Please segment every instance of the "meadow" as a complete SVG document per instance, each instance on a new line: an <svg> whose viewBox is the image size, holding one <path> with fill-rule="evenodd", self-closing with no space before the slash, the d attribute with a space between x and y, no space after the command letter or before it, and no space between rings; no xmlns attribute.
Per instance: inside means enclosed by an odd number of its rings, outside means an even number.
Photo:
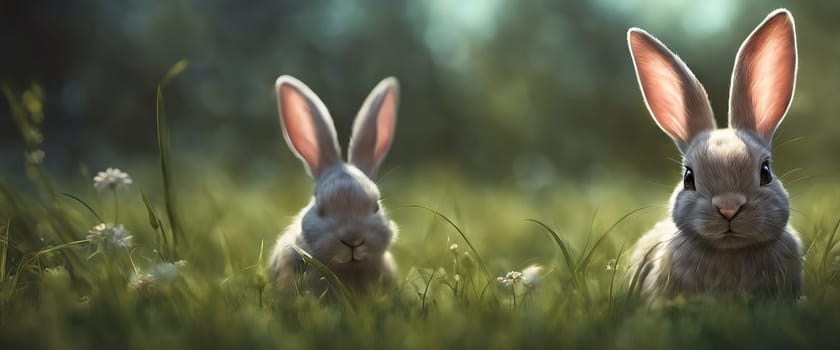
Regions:
<svg viewBox="0 0 840 350"><path fill-rule="evenodd" d="M592 348L597 349L837 348L840 343L840 161L840 98L839 1L544 0L540 1L467 0L389 1L374 0L128 1L0 1L0 281L0 349L338 349ZM795 15L798 58L795 98L773 141L773 172L791 194L791 220L804 242L804 295L796 300L769 300L740 295L726 297L684 296L643 304L632 285L628 253L637 239L668 214L667 200L684 171L673 142L657 128L643 102L627 45L627 28L643 27L681 57L704 85L720 126L726 123L734 54L765 15L781 6ZM388 75L400 79L397 135L377 178L383 206L400 229L390 249L398 266L396 287L368 295L353 295L333 280L337 298L328 300L305 290L277 293L264 269L275 240L312 196L313 183L283 140L272 84L282 74L292 74L312 88L330 109L341 144L346 145L355 113L373 86Z"/></svg>
<svg viewBox="0 0 840 350"><path fill-rule="evenodd" d="M657 183L639 176L619 174L581 179L561 178L537 189L510 179L490 180L473 178L451 163L414 168L384 166L379 182L389 214L400 226L399 238L391 247L399 267L397 288L368 296L343 295L338 302L325 303L313 294L278 295L264 272L265 257L279 233L309 198L312 184L297 163L286 162L265 167L261 174L243 175L213 160L172 151L160 87L156 122L159 158L110 165L126 171L133 181L125 186L94 188L94 178L100 170L81 166L77 175L53 176L35 152L39 146L38 111L26 97L4 90L28 150L24 185L9 179L23 177L2 168L0 200L0 349L180 348L266 348L618 348L834 348L840 339L840 254L837 250L840 188L830 177L798 177L795 170L781 175L792 195L793 223L802 232L807 249L805 260L805 295L799 300L757 300L744 296L722 299L702 296L682 297L644 306L628 285L626 254L636 239L665 214L672 183ZM506 284L498 278L536 264L543 268L526 283ZM95 234L105 222L123 228L121 241L103 240Z"/></svg>

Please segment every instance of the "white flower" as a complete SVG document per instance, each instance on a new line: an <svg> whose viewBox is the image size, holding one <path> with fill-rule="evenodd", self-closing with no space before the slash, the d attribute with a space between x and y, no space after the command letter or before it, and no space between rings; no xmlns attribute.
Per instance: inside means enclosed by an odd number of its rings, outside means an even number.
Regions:
<svg viewBox="0 0 840 350"><path fill-rule="evenodd" d="M132 241L133 237L128 230L125 229L123 225L119 225L112 228L112 232L111 243L115 246L119 248L129 248L133 246Z"/></svg>
<svg viewBox="0 0 840 350"><path fill-rule="evenodd" d="M101 245L105 243L109 237L111 233L111 228L110 224L100 223L88 231L87 240L93 245Z"/></svg>
<svg viewBox="0 0 840 350"><path fill-rule="evenodd" d="M163 262L165 263L160 263L155 266L152 273L156 280L164 283L174 281L178 276L178 269L175 264L167 262Z"/></svg>
<svg viewBox="0 0 840 350"><path fill-rule="evenodd" d="M107 168L106 170L97 174L94 178L94 187L98 190L111 189L115 189L118 187L123 187L132 184L132 180L129 175L116 168Z"/></svg>
<svg viewBox="0 0 840 350"><path fill-rule="evenodd" d="M498 277L497 280L502 284L506 286L513 286L520 283L524 283L524 278L522 272L512 271L507 273L504 277Z"/></svg>
<svg viewBox="0 0 840 350"><path fill-rule="evenodd" d="M608 259L605 269L607 271L614 271L616 267L616 259L610 259L609 261Z"/></svg>
<svg viewBox="0 0 840 350"><path fill-rule="evenodd" d="M451 252L456 253L459 246L457 243L454 243L450 245L449 249Z"/></svg>
<svg viewBox="0 0 840 350"><path fill-rule="evenodd" d="M138 274L133 277L129 284L131 287L140 292L149 293L154 291L156 287L156 280L154 275L150 274Z"/></svg>
<svg viewBox="0 0 840 350"><path fill-rule="evenodd" d="M512 292L517 296L525 295L537 287L541 279L541 272L544 268L539 265L531 265L521 271L514 271L508 272L504 277L497 277L497 281L503 285L512 288Z"/></svg>
<svg viewBox="0 0 840 350"><path fill-rule="evenodd" d="M188 267L189 265L188 261L183 259L177 261L173 264L179 269L182 269Z"/></svg>
<svg viewBox="0 0 840 350"><path fill-rule="evenodd" d="M526 287L531 288L535 287L539 284L541 276L540 273L543 269L543 267L539 265L532 265L527 267L522 271L523 283Z"/></svg>
<svg viewBox="0 0 840 350"><path fill-rule="evenodd" d="M104 247L109 245L119 248L128 248L132 247L133 243L132 241L133 237L127 229L122 225L115 226L110 223L100 223L88 231L87 239L91 245L96 247L97 251L101 251Z"/></svg>

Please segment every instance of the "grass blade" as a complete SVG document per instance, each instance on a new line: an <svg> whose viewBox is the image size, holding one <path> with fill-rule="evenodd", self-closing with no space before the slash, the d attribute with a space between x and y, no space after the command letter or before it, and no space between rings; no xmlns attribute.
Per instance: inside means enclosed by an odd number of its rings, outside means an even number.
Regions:
<svg viewBox="0 0 840 350"><path fill-rule="evenodd" d="M89 240L85 239L86 240L79 240L65 243L40 250L30 255L23 257L20 261L16 269L16 272L12 282L12 288L11 295L9 300L13 300L16 293L20 278L23 273L26 269L26 266L37 259L41 256L52 252L61 251L78 246L89 243Z"/></svg>
<svg viewBox="0 0 840 350"><path fill-rule="evenodd" d="M615 259L615 261L610 279L610 282L608 294L608 308L612 309L614 301L614 287L616 274L619 268L620 260L624 251L624 245L622 244Z"/></svg>
<svg viewBox="0 0 840 350"><path fill-rule="evenodd" d="M6 296L12 293L6 293L6 282L7 278L6 263L8 258L8 254L10 231L11 218L10 216L6 223L5 232L5 236L2 253L0 253L0 328L5 324L7 302L11 300L6 298Z"/></svg>
<svg viewBox="0 0 840 350"><path fill-rule="evenodd" d="M428 280L425 284L424 290L422 294L421 301L421 311L424 317L425 317L427 312L426 307L426 303L427 295L429 290L435 274L437 270L433 268L430 276Z"/></svg>
<svg viewBox="0 0 840 350"><path fill-rule="evenodd" d="M163 100L161 87L159 85L157 89L156 110L157 136L158 140L159 153L165 205L169 221L172 234L173 246L173 252L177 253L177 236L179 232L178 222L175 210L175 198L172 192L172 173L170 167L170 155L169 134L163 109Z"/></svg>
<svg viewBox="0 0 840 350"><path fill-rule="evenodd" d="M596 208L592 216L588 233L587 232L587 237L582 250L580 259L584 258L583 257L584 253L589 249L589 245L591 242L592 235L594 230L595 221L596 221L599 209L600 208ZM580 260L575 264L579 267L580 261Z"/></svg>
<svg viewBox="0 0 840 350"><path fill-rule="evenodd" d="M263 293L268 283L265 274L264 255L264 240L261 240L260 245L260 249L254 279L255 277L255 286L257 289L259 307L262 308L263 306Z"/></svg>
<svg viewBox="0 0 840 350"><path fill-rule="evenodd" d="M7 221L5 229L5 237L3 241L4 242L2 252L0 252L0 285L1 287L6 280L6 264L8 253L10 233L11 216Z"/></svg>
<svg viewBox="0 0 840 350"><path fill-rule="evenodd" d="M819 274L822 275L823 273L831 251L833 248L835 243L834 240L839 227L840 227L840 220L838 220L834 227L833 231L829 237L824 250L822 259L820 263Z"/></svg>
<svg viewBox="0 0 840 350"><path fill-rule="evenodd" d="M356 309L350 297L351 293L343 284L335 273L331 269L304 250L296 246L291 246L301 257L307 265L314 267L328 282L338 293L339 298L343 304L349 307L353 310Z"/></svg>
<svg viewBox="0 0 840 350"><path fill-rule="evenodd" d="M658 249L659 245L666 242L659 242L652 247L647 251L643 257L642 261L635 267L630 266L635 269L632 274L630 283L626 297L626 302L629 302L630 298L634 296L634 295L639 296L643 287L644 279L647 278L647 274L643 271L651 260L650 258L653 253Z"/></svg>
<svg viewBox="0 0 840 350"><path fill-rule="evenodd" d="M176 204L172 186L171 151L168 126L164 109L163 88L173 79L187 68L187 61L181 60L174 65L164 76L161 82L157 87L156 92L156 127L163 186L165 207L169 220L172 238L172 259L177 258L177 252L178 238L181 233L179 222L176 213Z"/></svg>
<svg viewBox="0 0 840 350"><path fill-rule="evenodd" d="M158 247L158 253L163 260L168 261L172 259L169 259L170 253L174 255L174 252L170 252L166 231L159 217L144 192L141 191L141 196L145 207L146 207L150 225L155 231L156 235L155 240Z"/></svg>
<svg viewBox="0 0 840 350"><path fill-rule="evenodd" d="M102 218L94 209L81 199L74 195L67 193L61 193L62 195L70 198L76 201L84 206L100 223L105 223L105 222Z"/></svg>
<svg viewBox="0 0 840 350"><path fill-rule="evenodd" d="M410 205L404 207L413 208L418 208L426 210L434 214L439 217L445 221L459 233L459 234L473 253L475 256L482 270L487 276L488 278L492 278L490 274L485 265L484 261L471 242L461 228L443 214L431 208L419 205Z"/></svg>
<svg viewBox="0 0 840 350"><path fill-rule="evenodd" d="M628 213L623 216L617 221L595 242L590 250L585 255L581 256L581 259L577 262L576 267L579 272L586 268L591 260L593 254L596 249L602 244L605 239L614 228L620 223L634 214L650 207L643 207L634 210Z"/></svg>
<svg viewBox="0 0 840 350"><path fill-rule="evenodd" d="M555 242L559 247L571 274L572 281L573 285L578 286L576 275L576 271L575 264L573 258L569 249L567 245L557 233L552 229L541 221L534 219L527 219L525 220L536 224L540 226L553 238Z"/></svg>
<svg viewBox="0 0 840 350"><path fill-rule="evenodd" d="M160 87L163 88L167 86L172 80L185 71L188 67L188 62L186 59L182 59L174 64L165 74L162 79L160 83Z"/></svg>
<svg viewBox="0 0 840 350"><path fill-rule="evenodd" d="M160 221L152 207L148 198L145 193L141 191L141 197L145 207L146 207L150 226L156 231L160 226Z"/></svg>

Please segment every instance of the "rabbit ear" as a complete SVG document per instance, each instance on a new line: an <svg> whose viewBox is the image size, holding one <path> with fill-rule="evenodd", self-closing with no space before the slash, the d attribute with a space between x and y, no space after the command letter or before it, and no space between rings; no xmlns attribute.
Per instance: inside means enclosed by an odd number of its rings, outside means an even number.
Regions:
<svg viewBox="0 0 840 350"><path fill-rule="evenodd" d="M371 178L375 177L377 170L387 153L394 137L397 114L399 88L398 81L393 77L389 77L380 82L372 91L365 101L355 119L349 149L349 162L356 166Z"/></svg>
<svg viewBox="0 0 840 350"><path fill-rule="evenodd" d="M276 82L276 88L277 100L284 137L290 148L298 158L302 160L308 174L317 179L324 170L340 162L340 151L332 119L323 103L306 85L293 77L285 75L278 78Z"/></svg>
<svg viewBox="0 0 840 350"><path fill-rule="evenodd" d="M797 66L797 52L793 16L786 10L780 9L771 13L751 34L744 42L738 52L732 77L730 96L730 127L755 131L760 136L769 143L776 129L786 114L793 96Z"/></svg>
<svg viewBox="0 0 840 350"><path fill-rule="evenodd" d="M712 111L705 90L684 63L657 39L639 28L631 28L628 32L628 42L640 87L648 109L660 128L675 140L679 148L683 151L694 136L704 131L716 128Z"/></svg>

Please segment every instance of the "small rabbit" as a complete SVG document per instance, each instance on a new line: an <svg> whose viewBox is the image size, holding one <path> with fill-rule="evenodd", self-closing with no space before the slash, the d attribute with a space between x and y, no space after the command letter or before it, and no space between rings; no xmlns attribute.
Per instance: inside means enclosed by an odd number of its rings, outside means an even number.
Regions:
<svg viewBox="0 0 840 350"><path fill-rule="evenodd" d="M628 32L628 42L638 80L647 108L660 128L673 139L683 156L684 176L670 199L671 217L660 222L638 241L631 255L631 289L637 287L645 301L682 294L706 293L712 295L745 294L760 297L799 297L801 292L803 251L799 235L788 223L790 211L788 194L771 170L771 142L775 131L787 112L793 96L797 66L797 55L793 17L787 10L779 9L769 14L744 42L738 52L732 77L729 104L729 128L718 130L705 90L685 64L658 40L641 29L631 28Z"/></svg>
<svg viewBox="0 0 840 350"><path fill-rule="evenodd" d="M292 246L299 248L330 268L347 288L356 292L365 292L376 286L387 288L393 284L396 265L387 249L397 233L397 228L380 205L380 193L373 180L390 147L394 136L398 99L398 81L393 77L382 80L368 96L355 119L348 153L349 162L343 162L332 119L323 103L306 85L291 76L283 75L276 80L276 90L278 106L284 137L291 150L302 161L307 173L316 181L313 198L278 239L269 261L268 272L275 280L276 287L283 287L297 281L297 277L306 276L304 288L317 288L316 293L327 291L329 285L315 269L306 269L299 254Z"/></svg>

